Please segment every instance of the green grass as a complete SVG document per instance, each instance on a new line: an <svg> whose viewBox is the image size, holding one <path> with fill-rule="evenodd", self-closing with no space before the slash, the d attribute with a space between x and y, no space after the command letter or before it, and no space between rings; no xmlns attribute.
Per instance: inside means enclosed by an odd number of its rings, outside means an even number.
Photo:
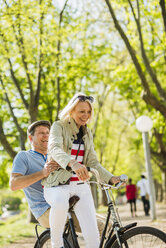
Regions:
<svg viewBox="0 0 166 248"><path fill-rule="evenodd" d="M27 218L28 209L24 209L20 214L13 216L4 221L0 221L0 248L4 248L11 243L13 243L18 240L21 240L25 238L31 237L35 237L35 224L33 223L28 223ZM105 212L106 208L107 207L100 207L98 211L96 212L101 213Z"/></svg>
<svg viewBox="0 0 166 248"><path fill-rule="evenodd" d="M28 223L28 217L27 219L28 209L28 204L25 202L20 205L20 207L21 213L8 218L9 219L4 220L0 220L0 248L4 248L9 244L14 242L17 240L21 240L25 238L35 236L35 224L31 223ZM23 191L19 190L20 191L13 192L9 189L0 189L0 209L2 208L1 203L2 199L9 197L18 197L22 200L24 198L25 198ZM1 210L0 215L2 212Z"/></svg>
<svg viewBox="0 0 166 248"><path fill-rule="evenodd" d="M28 223L28 216L27 218L28 210L28 204L24 202L20 206L21 213L17 215L8 218L8 219L1 221L0 219L0 248L4 248L8 245L18 240L22 240L27 238L30 237L35 237L35 224L33 223ZM21 198L19 199L21 199L25 198L24 193L21 191L12 192L11 190L7 189L0 189L0 202L1 204L1 200L5 197L12 196L16 196ZM107 208L108 207L100 206L97 212L100 213L106 212ZM45 229L41 228L40 227L40 232Z"/></svg>
<svg viewBox="0 0 166 248"><path fill-rule="evenodd" d="M35 236L35 228L34 230L35 224L31 223L27 223L27 211L23 211L21 214L13 216L4 221L0 221L0 247L5 247L6 244L12 243L17 240L20 240L24 238Z"/></svg>

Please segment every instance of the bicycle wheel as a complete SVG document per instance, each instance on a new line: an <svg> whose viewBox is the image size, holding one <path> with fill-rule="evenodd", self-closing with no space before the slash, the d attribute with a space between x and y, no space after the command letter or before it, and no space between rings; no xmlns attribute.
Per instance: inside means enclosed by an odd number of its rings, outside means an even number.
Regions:
<svg viewBox="0 0 166 248"><path fill-rule="evenodd" d="M44 233L46 234L41 237L41 239L39 236L40 240L40 248L51 248L51 247L50 232L46 232L48 233Z"/></svg>
<svg viewBox="0 0 166 248"><path fill-rule="evenodd" d="M48 233L44 233L46 234L42 236L40 240L40 248L51 248L51 245L50 232L46 232ZM63 237L64 243L64 248L72 248L72 244L71 246L69 239L70 241L70 239L65 233Z"/></svg>
<svg viewBox="0 0 166 248"><path fill-rule="evenodd" d="M123 234L121 239L122 245L123 248L166 248L166 233L163 232L153 227L142 226L140 227L136 227L130 230ZM108 243L105 248L119 248L119 245L117 239L111 246L111 241L110 239L110 244Z"/></svg>

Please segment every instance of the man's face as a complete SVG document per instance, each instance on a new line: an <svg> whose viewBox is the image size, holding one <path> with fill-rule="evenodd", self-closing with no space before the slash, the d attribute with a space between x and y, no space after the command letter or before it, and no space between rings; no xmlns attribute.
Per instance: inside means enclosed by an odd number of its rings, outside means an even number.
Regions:
<svg viewBox="0 0 166 248"><path fill-rule="evenodd" d="M48 140L49 136L49 132L50 132L48 127L40 125L41 126L37 126L35 129L34 135L30 135L29 138L32 146L34 150L35 150L42 153L42 152L46 152L47 154Z"/></svg>

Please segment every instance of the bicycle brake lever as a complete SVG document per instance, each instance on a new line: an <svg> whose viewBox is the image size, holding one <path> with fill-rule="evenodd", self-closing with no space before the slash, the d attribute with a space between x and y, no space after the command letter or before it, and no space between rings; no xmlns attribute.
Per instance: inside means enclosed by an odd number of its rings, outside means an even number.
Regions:
<svg viewBox="0 0 166 248"><path fill-rule="evenodd" d="M124 182L127 182L128 178L128 176L124 174L123 173L120 177L120 181L121 180L119 183L115 184L115 187L119 188Z"/></svg>
<svg viewBox="0 0 166 248"><path fill-rule="evenodd" d="M128 176L124 174L123 173L120 177L121 182L127 182L128 178Z"/></svg>
<svg viewBox="0 0 166 248"><path fill-rule="evenodd" d="M122 181L116 184L115 185L116 188L118 188L124 183Z"/></svg>

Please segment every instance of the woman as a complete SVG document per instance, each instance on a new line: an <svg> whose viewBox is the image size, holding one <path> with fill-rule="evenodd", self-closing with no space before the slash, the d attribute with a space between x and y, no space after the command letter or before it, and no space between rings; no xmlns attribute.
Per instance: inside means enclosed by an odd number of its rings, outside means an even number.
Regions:
<svg viewBox="0 0 166 248"><path fill-rule="evenodd" d="M95 209L91 192L89 185L85 182L89 179L89 175L86 166L92 167L98 170L101 179L107 183L116 183L120 181L120 177L115 177L109 172L101 166L97 159L93 144L93 138L91 133L86 124L91 121L93 114L93 97L84 95L83 93L77 93L70 101L60 114L60 121L54 122L51 128L48 147L49 160L54 160L62 167L43 180L44 190L44 195L46 200L51 206L49 222L50 220L51 240L52 248L58 248L63 247L63 241L62 237L68 211L69 203L69 198L74 195L78 195L80 199L75 206L74 210L79 222L85 241L87 248L99 248L99 233L98 231L95 213ZM76 173L73 175L73 171Z"/></svg>
<svg viewBox="0 0 166 248"><path fill-rule="evenodd" d="M136 203L137 193L137 189L135 184L132 184L132 180L133 179L129 178L129 183L126 187L126 195L127 199L130 204L130 208L131 214L132 217L137 216L136 213Z"/></svg>

